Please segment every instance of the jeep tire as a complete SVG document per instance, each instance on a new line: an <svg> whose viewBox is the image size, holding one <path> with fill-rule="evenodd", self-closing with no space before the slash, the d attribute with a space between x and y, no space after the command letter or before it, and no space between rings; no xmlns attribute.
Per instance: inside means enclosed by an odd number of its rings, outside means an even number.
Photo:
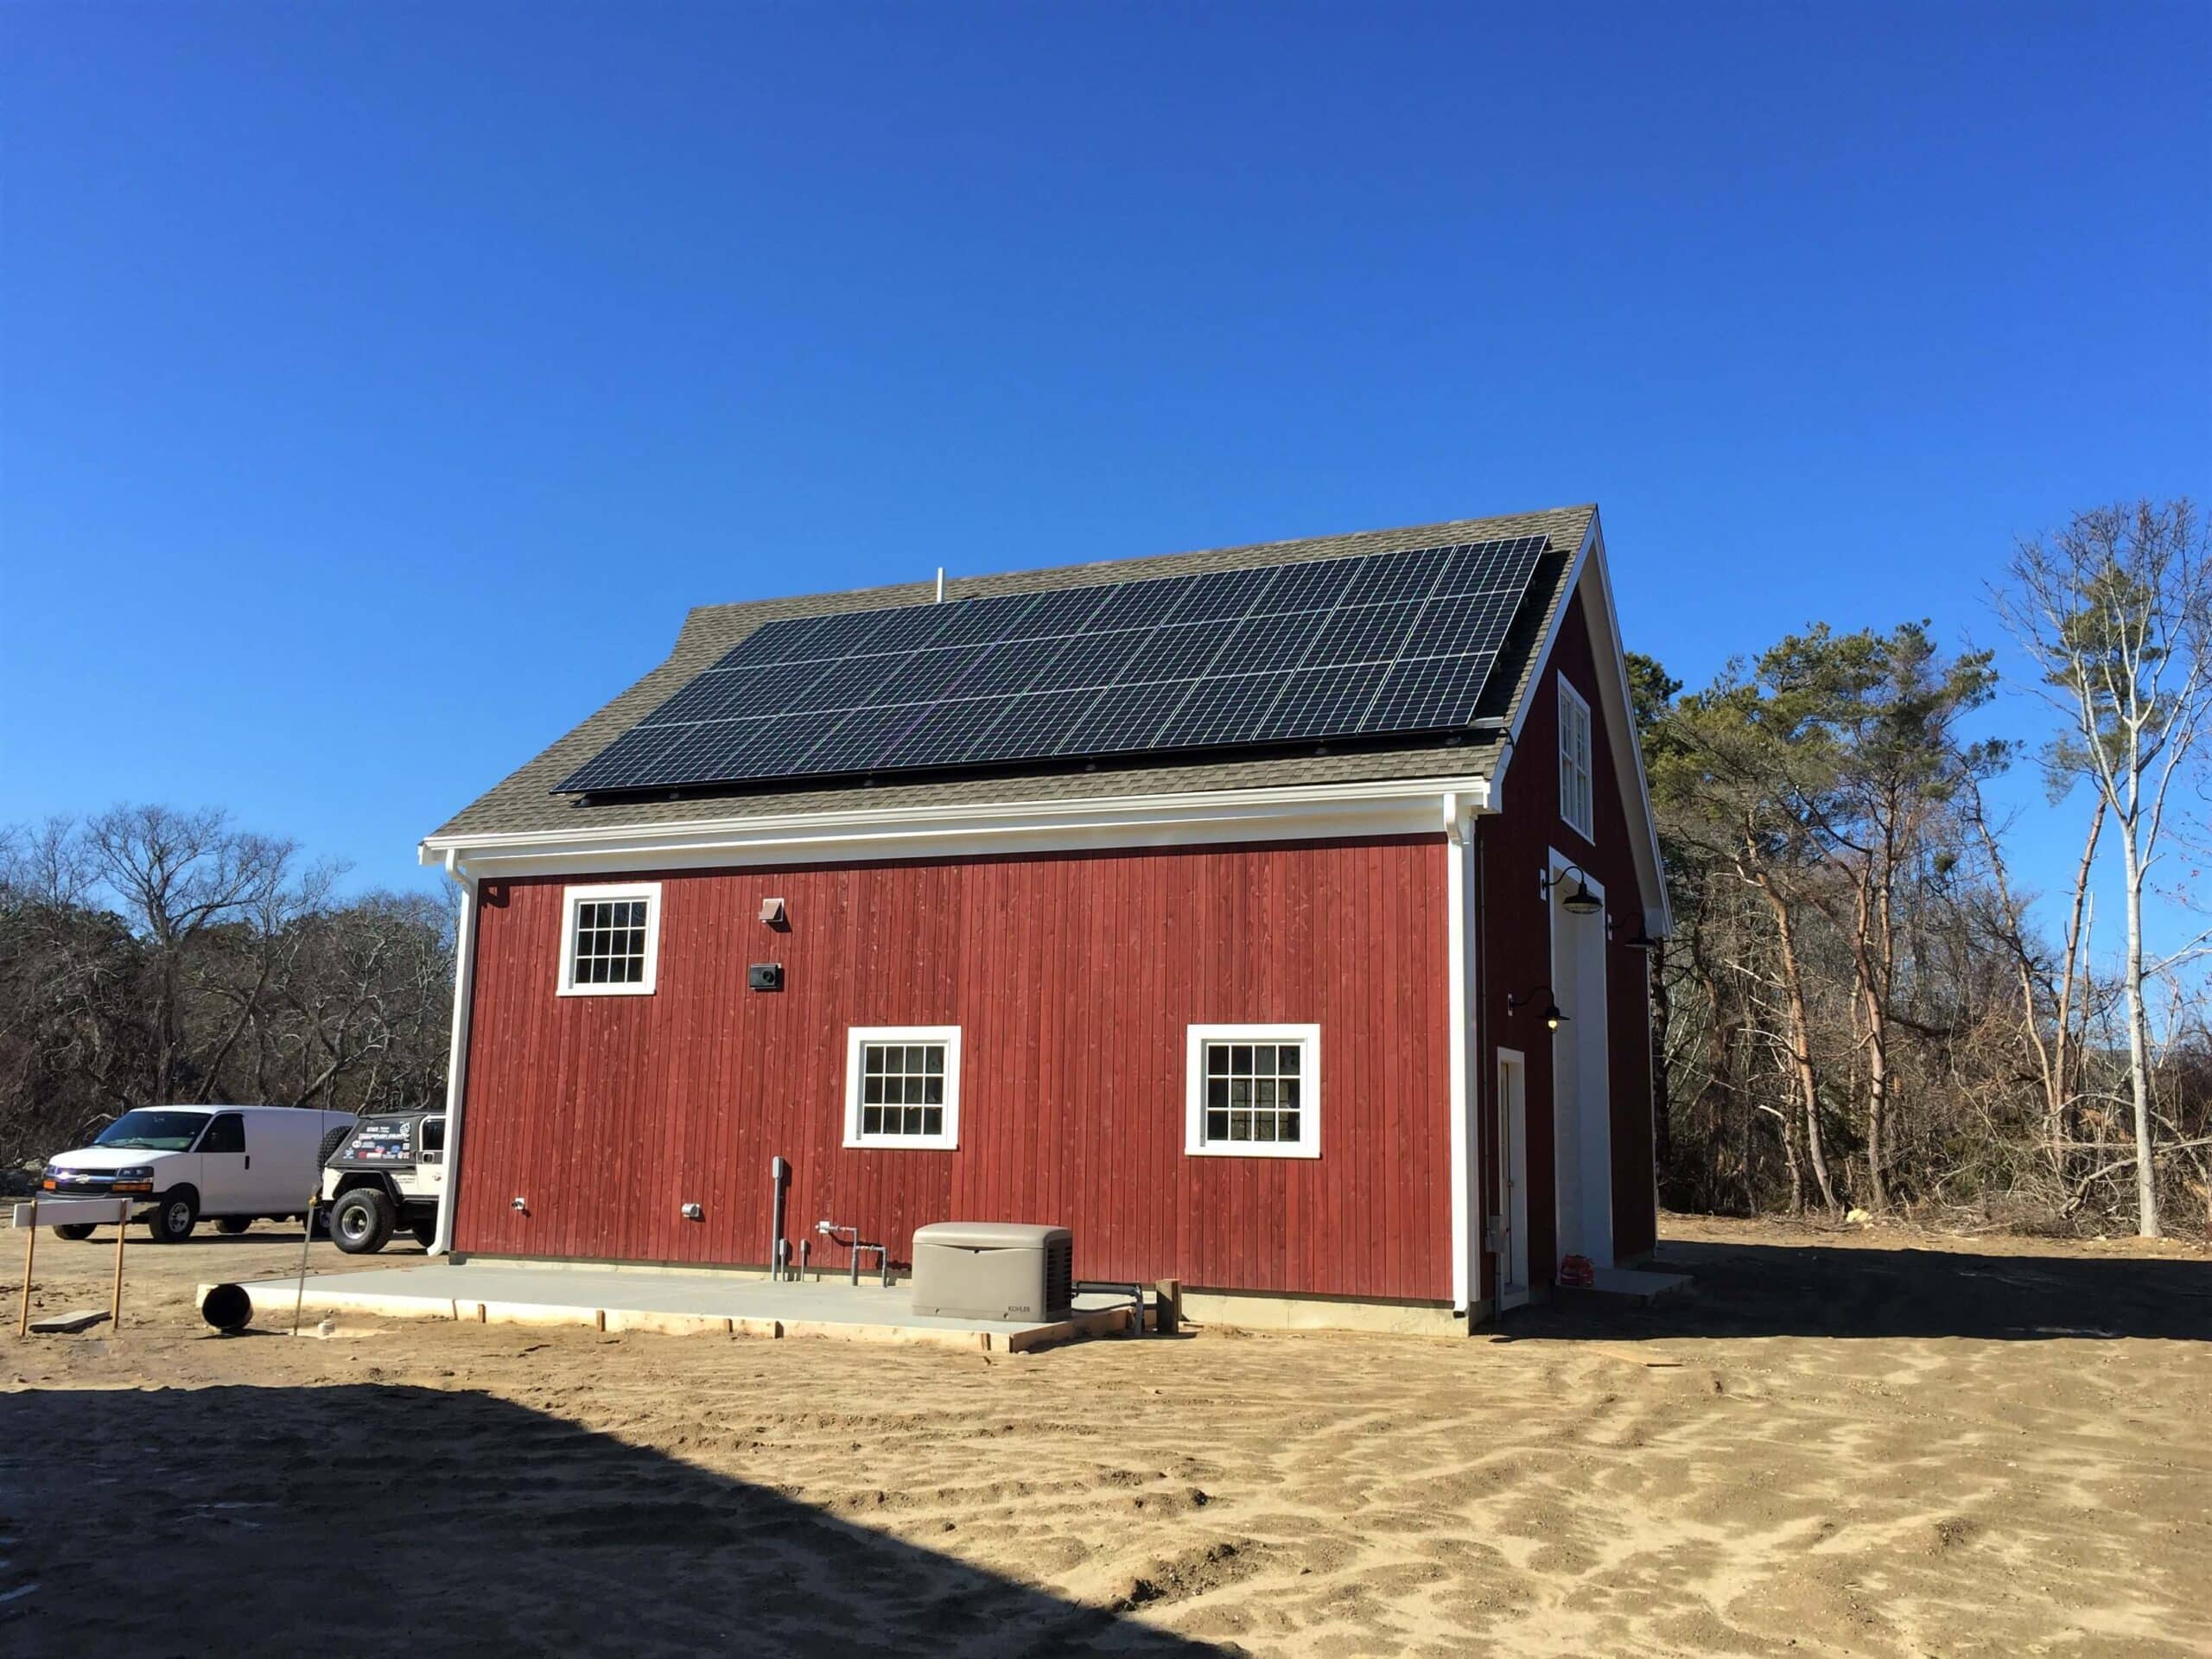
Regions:
<svg viewBox="0 0 2212 1659"><path fill-rule="evenodd" d="M391 1198L378 1187L356 1187L340 1197L331 1212L330 1229L332 1238L342 1253L367 1254L380 1251L391 1238L397 1217Z"/></svg>

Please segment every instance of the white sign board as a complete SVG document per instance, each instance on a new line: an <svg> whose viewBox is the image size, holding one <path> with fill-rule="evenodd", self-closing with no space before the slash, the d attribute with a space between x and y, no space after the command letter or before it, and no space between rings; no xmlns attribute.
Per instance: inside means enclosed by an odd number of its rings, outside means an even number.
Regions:
<svg viewBox="0 0 2212 1659"><path fill-rule="evenodd" d="M109 1198L43 1198L35 1203L20 1201L13 1205L11 1224L16 1227L114 1223L127 1220L132 1200Z"/></svg>

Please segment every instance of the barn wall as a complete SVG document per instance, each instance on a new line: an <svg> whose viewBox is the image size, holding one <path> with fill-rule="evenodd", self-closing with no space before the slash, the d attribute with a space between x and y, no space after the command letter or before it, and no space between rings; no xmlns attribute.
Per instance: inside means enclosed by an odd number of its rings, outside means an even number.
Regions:
<svg viewBox="0 0 2212 1659"><path fill-rule="evenodd" d="M1531 1279L1536 1286L1552 1282L1557 1261L1551 1039L1529 1008L1508 1014L1506 999L1551 982L1549 922L1538 882L1552 848L1579 864L1604 887L1615 939L1637 938L1644 925L1630 836L1643 833L1614 785L1614 745L1603 716L1593 719L1594 842L1584 840L1559 814L1558 675L1563 671L1599 715L1599 671L1581 598L1575 595L1546 668L1531 691L1528 717L1507 770L1499 814L1483 822L1481 847L1488 966L1484 988L1480 1126L1488 1204L1497 1205L1496 1048L1517 1048L1526 1052ZM1613 943L1606 947L1614 1249L1620 1258L1649 1250L1656 1242L1647 958L1643 952ZM1484 1294L1494 1294L1494 1264L1484 1260Z"/></svg>
<svg viewBox="0 0 2212 1659"><path fill-rule="evenodd" d="M819 1217L858 1224L905 1261L914 1227L945 1218L1066 1223L1075 1230L1079 1277L1169 1276L1211 1289L1441 1300L1450 1297L1445 844L1438 838L657 874L664 900L657 993L643 996L556 996L563 881L554 878L482 881L454 1246L461 1251L633 1262L760 1264L767 1253L770 1157L793 1165L787 1233L795 1241ZM1322 1155L1317 1160L1185 1155L1185 1026L1242 1020L1320 1024ZM842 1146L847 1027L911 1023L963 1028L961 1143L957 1151L849 1150ZM746 966L766 959L786 964L784 993L748 993ZM760 899L785 898L791 931L775 933L757 921ZM690 1201L705 1205L702 1223L678 1218Z"/></svg>

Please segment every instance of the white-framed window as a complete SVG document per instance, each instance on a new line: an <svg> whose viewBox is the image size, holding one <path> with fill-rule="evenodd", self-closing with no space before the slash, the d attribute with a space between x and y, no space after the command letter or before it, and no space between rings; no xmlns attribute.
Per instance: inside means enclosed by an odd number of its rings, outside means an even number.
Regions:
<svg viewBox="0 0 2212 1659"><path fill-rule="evenodd" d="M661 892L658 882L614 885L572 887L564 889L563 931L559 989L561 995L651 995L656 985Z"/></svg>
<svg viewBox="0 0 2212 1659"><path fill-rule="evenodd" d="M1590 706L1562 675L1558 679L1559 705L1560 815L1586 841L1594 840L1591 718Z"/></svg>
<svg viewBox="0 0 2212 1659"><path fill-rule="evenodd" d="M1193 1025L1189 1027L1186 1066L1186 1154L1318 1158L1319 1154L1320 1027L1313 1024L1255 1024L1252 1025Z"/></svg>
<svg viewBox="0 0 2212 1659"><path fill-rule="evenodd" d="M845 1147L950 1150L957 1147L962 1034L959 1027L850 1027L849 1036L844 1143Z"/></svg>

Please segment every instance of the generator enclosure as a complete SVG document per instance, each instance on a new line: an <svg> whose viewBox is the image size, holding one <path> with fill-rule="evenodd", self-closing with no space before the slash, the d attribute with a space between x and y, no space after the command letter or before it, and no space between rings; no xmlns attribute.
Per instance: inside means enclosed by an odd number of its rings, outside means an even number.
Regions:
<svg viewBox="0 0 2212 1659"><path fill-rule="evenodd" d="M1071 1300L1072 1233L1065 1227L1018 1224L945 1222L918 1228L912 1243L912 1308L917 1314L969 1319L1043 1320L1065 1316Z"/></svg>

